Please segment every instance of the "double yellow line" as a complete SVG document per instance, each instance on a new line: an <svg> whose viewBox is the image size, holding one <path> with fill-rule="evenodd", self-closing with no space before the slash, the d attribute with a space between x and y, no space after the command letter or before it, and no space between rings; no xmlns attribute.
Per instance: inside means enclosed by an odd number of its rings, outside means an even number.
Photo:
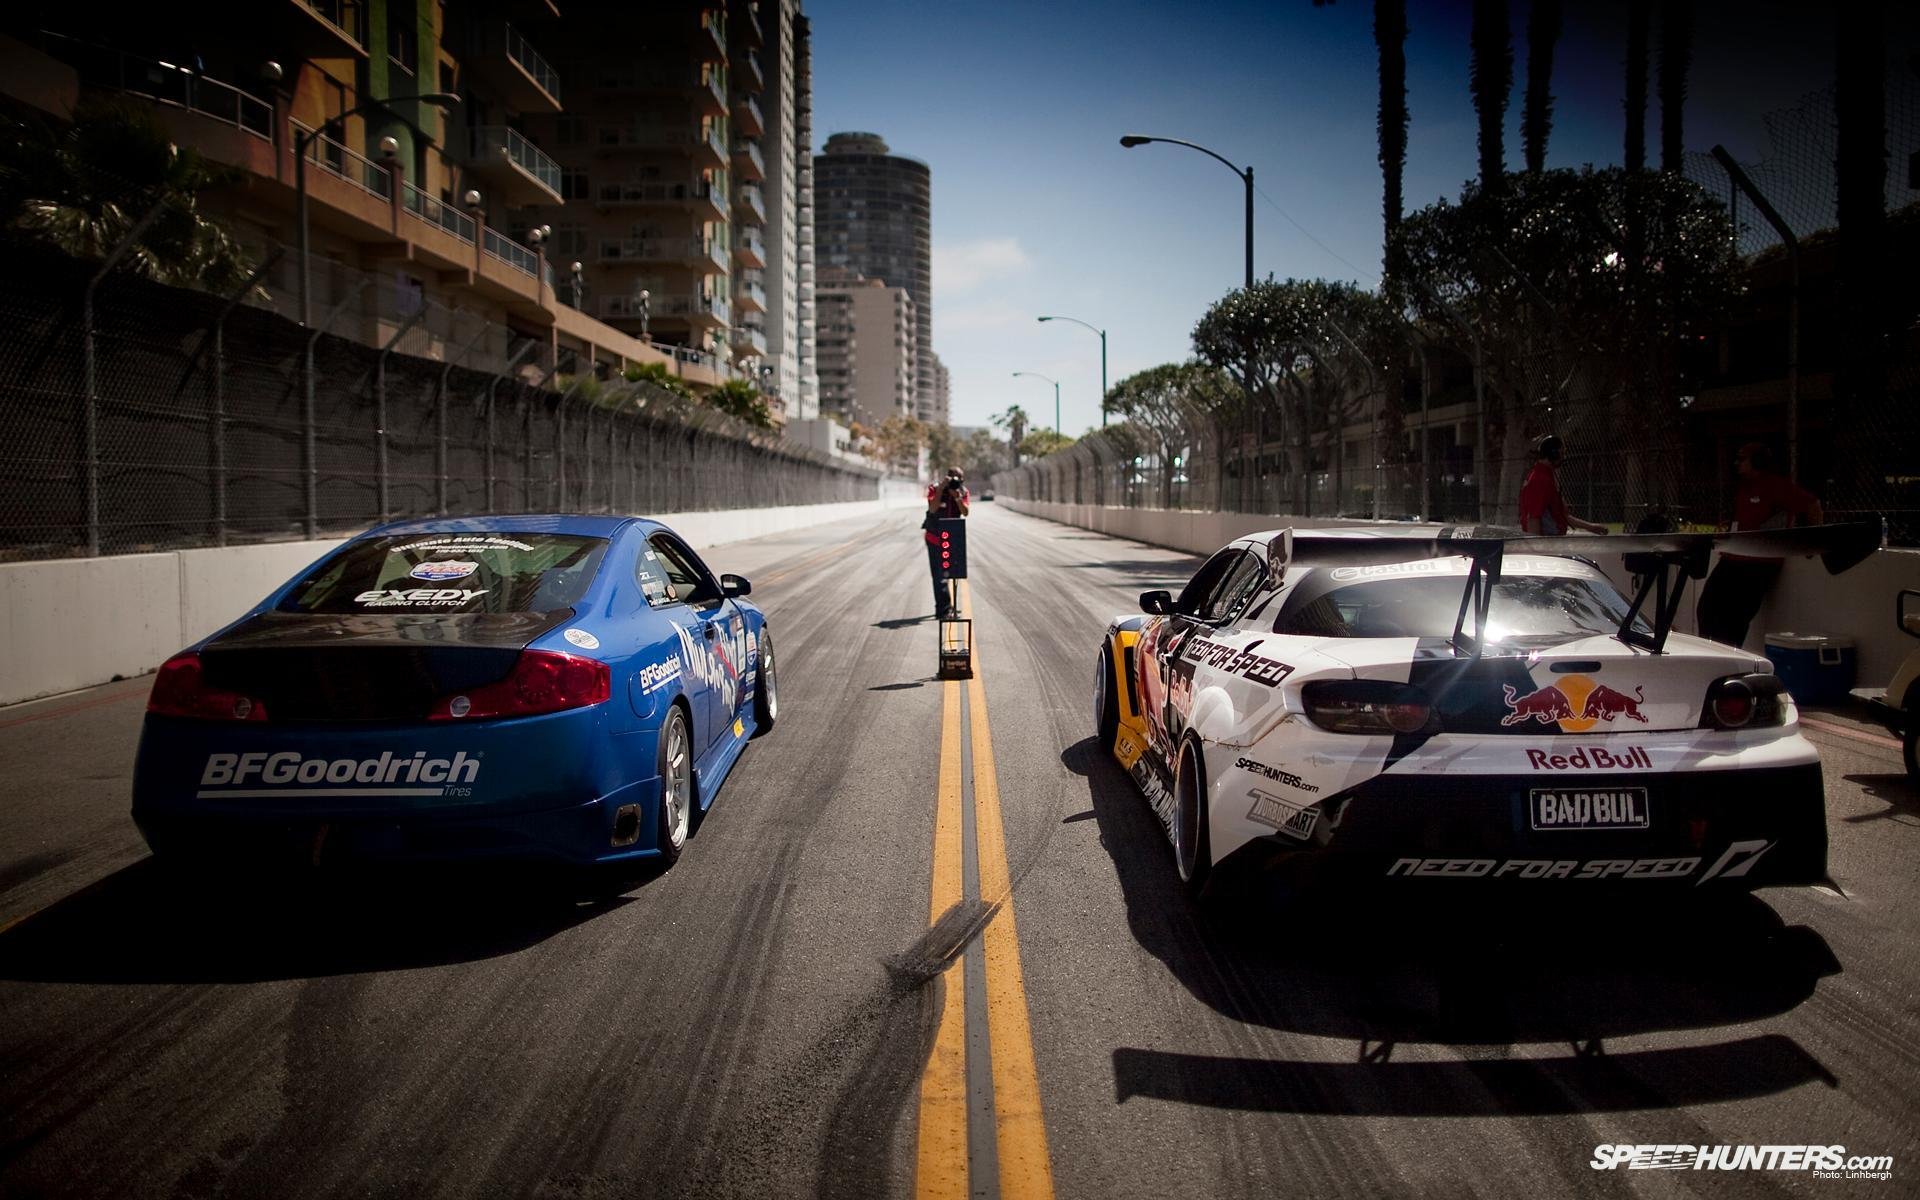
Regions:
<svg viewBox="0 0 1920 1200"><path fill-rule="evenodd" d="M964 899L962 703L970 726L975 844L980 900L993 914L982 932L986 1031L991 1065L999 1196L1004 1200L1051 1200L1053 1187L1026 1000L986 701L976 640L971 681L943 683L942 726L929 917L932 924ZM969 1164L965 962L964 952L932 984L941 1002L941 1017L921 1082L916 1177L917 1197L958 1200L969 1195ZM961 615L972 617L967 581L959 581Z"/></svg>

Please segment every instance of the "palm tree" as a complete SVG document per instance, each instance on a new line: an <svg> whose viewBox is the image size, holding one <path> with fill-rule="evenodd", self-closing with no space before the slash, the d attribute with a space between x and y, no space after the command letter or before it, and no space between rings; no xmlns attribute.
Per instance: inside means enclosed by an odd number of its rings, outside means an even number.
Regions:
<svg viewBox="0 0 1920 1200"><path fill-rule="evenodd" d="M1629 0L1628 17L1628 36L1625 65L1626 77L1625 112L1625 168L1630 175L1643 171L1646 165L1645 124L1647 97L1648 49L1651 0Z"/></svg>
<svg viewBox="0 0 1920 1200"><path fill-rule="evenodd" d="M1469 83L1478 121L1479 170L1482 189L1490 193L1502 190L1504 175L1504 121L1512 84L1513 58L1506 0L1474 0L1471 37L1472 54Z"/></svg>
<svg viewBox="0 0 1920 1200"><path fill-rule="evenodd" d="M1009 443L1015 468L1019 466L1021 454L1020 448L1027 429L1031 424L1031 418L1020 405L1014 404L1002 413L994 415L991 420L994 425L1009 430Z"/></svg>
<svg viewBox="0 0 1920 1200"><path fill-rule="evenodd" d="M1407 149L1409 114L1407 103L1405 46L1407 31L1405 0L1375 0L1373 30L1378 52L1379 97L1378 122L1379 160L1383 173L1383 275L1390 281L1394 275L1394 237L1403 213L1403 180Z"/></svg>
<svg viewBox="0 0 1920 1200"><path fill-rule="evenodd" d="M1562 28L1562 0L1534 0L1529 17L1528 30L1527 81L1524 104L1522 131L1526 171L1537 175L1543 171L1552 122L1553 102L1551 79L1555 46Z"/></svg>
<svg viewBox="0 0 1920 1200"><path fill-rule="evenodd" d="M1691 0L1663 0L1661 48L1658 71L1658 88L1661 111L1661 169L1669 173L1683 170L1683 115L1694 27Z"/></svg>
<svg viewBox="0 0 1920 1200"><path fill-rule="evenodd" d="M177 147L150 111L124 102L90 98L77 107L71 124L45 119L8 119L0 127L0 235L53 248L82 260L105 258L156 205L159 210L122 261L124 269L161 283L229 292L247 280L253 266L225 226L205 216L197 207L200 193L232 180L234 172L206 161L193 150Z"/></svg>

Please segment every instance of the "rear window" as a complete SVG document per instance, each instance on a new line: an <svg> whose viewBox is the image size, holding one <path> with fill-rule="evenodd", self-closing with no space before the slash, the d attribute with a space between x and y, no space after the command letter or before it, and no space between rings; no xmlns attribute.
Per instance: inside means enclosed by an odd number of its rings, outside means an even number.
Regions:
<svg viewBox="0 0 1920 1200"><path fill-rule="evenodd" d="M573 606L583 597L608 546L604 538L540 533L503 533L393 536L354 543L321 565L290 592L278 608L281 612L327 614L505 613L548 612Z"/></svg>
<svg viewBox="0 0 1920 1200"><path fill-rule="evenodd" d="M1316 571L1289 595L1274 626L1275 633L1319 637L1404 638L1451 638L1469 573L1464 560L1435 560L1416 563ZM1501 580L1494 586L1487 622L1487 641L1514 643L1616 633L1630 603L1597 569L1573 560L1542 558L1508 558ZM1652 634L1644 617L1636 617L1634 627ZM1473 629L1471 608L1464 628Z"/></svg>

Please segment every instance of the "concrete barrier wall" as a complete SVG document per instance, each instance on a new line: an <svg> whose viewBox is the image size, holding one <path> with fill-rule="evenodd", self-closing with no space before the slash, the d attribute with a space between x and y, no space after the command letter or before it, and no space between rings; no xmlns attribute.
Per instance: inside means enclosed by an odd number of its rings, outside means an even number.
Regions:
<svg viewBox="0 0 1920 1200"><path fill-rule="evenodd" d="M1857 686L1884 687L1907 655L1920 647L1920 641L1900 632L1894 624L1894 599L1901 588L1920 588L1920 549L1887 549L1840 576L1830 576L1816 559L1791 559L1750 630L1746 648L1762 654L1765 632L1817 633L1852 638L1857 651ZM1365 527L1369 522L1293 518L1273 515L1133 509L1002 498L996 501L1015 511L1116 536L1204 556L1244 534L1291 525L1298 528ZM1699 583L1689 582L1675 627L1693 633ZM1599 558L1598 565L1623 588L1628 580L1618 556Z"/></svg>
<svg viewBox="0 0 1920 1200"><path fill-rule="evenodd" d="M0 705L56 694L150 671L178 650L233 621L265 596L340 544L344 538L0 565ZM904 507L918 508L923 502L918 486L887 489L875 500L748 510L663 514L657 517L698 549Z"/></svg>

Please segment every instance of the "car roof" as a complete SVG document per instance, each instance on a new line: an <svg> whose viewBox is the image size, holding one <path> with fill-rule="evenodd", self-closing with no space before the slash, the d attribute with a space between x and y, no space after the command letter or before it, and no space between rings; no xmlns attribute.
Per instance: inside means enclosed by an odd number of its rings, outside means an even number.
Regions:
<svg viewBox="0 0 1920 1200"><path fill-rule="evenodd" d="M396 522L370 529L368 535L508 532L561 534L600 537L611 537L623 527L641 520L630 516L528 513L416 519Z"/></svg>

